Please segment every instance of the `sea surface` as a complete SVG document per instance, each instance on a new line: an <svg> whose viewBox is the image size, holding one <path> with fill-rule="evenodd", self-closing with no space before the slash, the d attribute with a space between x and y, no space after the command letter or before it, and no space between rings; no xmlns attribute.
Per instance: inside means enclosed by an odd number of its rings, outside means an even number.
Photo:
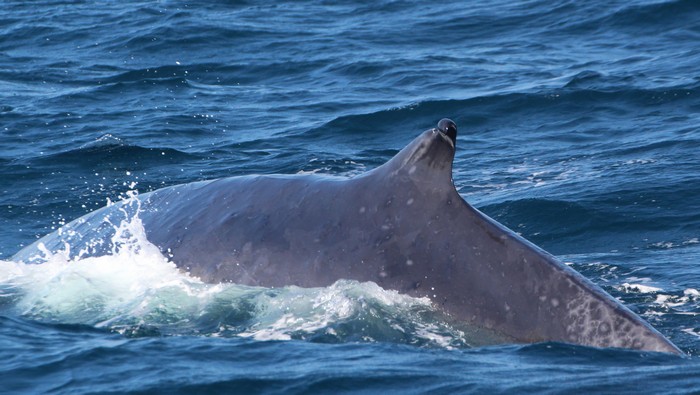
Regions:
<svg viewBox="0 0 700 395"><path fill-rule="evenodd" d="M698 393L700 384L700 2L692 0L366 1L38 1L3 1L0 5L0 393L478 393ZM434 305L368 284L342 280L326 288L262 288L206 284L178 270L136 232L132 241L143 247L111 256L70 261L58 253L43 265L27 265L10 259L18 250L75 218L119 199L181 183L245 174L314 173L353 176L384 163L416 136L448 116L460 127L453 181L463 197L473 205L571 265L651 323L688 355L683 357L647 352L592 348L554 343L471 347L453 327L435 317Z"/></svg>

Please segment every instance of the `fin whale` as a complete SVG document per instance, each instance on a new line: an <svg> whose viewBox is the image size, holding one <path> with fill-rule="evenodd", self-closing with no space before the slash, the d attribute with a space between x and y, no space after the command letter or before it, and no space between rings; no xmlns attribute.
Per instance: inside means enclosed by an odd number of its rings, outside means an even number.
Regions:
<svg viewBox="0 0 700 395"><path fill-rule="evenodd" d="M451 179L458 130L453 121L443 118L435 128L423 132L388 162L353 179L319 175L267 175L232 177L173 186L136 196L136 200L119 202L83 216L16 253L12 260L41 263L42 251L60 251L68 243L72 256L106 255L115 248L109 241L118 222L138 213L149 241L161 249L177 266L209 283L230 282L247 285L273 287L292 285L303 287L327 286L340 279L367 281L416 297L427 297L450 317L498 333L517 343L555 341L598 347L613 347L683 354L674 344L626 307L576 271L468 204L457 192Z"/></svg>

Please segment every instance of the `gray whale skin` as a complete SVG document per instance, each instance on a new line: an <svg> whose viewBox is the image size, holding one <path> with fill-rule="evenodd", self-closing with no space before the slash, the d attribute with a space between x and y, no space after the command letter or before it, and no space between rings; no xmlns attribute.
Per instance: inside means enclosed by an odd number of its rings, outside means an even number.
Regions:
<svg viewBox="0 0 700 395"><path fill-rule="evenodd" d="M679 349L650 325L586 278L523 238L469 205L457 192L452 181L452 168L458 127L451 121L443 118L435 128L423 132L386 164L351 179L319 175L262 175L225 178L168 187L138 196L138 212L149 240L167 254L177 266L209 283L228 282L254 286L277 287L286 286L325 287L340 279L374 282L382 287L416 297L427 297L452 319L492 331L513 343L560 342L599 347L613 347L683 354ZM135 213L134 205L123 201L85 215L18 252L12 260L41 263L40 243L51 252L61 250L67 242L75 255L79 250L83 256L103 255L113 251L109 241L119 220Z"/></svg>

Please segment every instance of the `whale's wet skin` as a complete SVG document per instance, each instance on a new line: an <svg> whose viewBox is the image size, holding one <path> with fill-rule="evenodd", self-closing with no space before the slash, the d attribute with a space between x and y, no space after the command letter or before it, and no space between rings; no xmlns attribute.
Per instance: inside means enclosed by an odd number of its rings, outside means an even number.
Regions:
<svg viewBox="0 0 700 395"><path fill-rule="evenodd" d="M452 182L452 166L457 140L457 126L445 118L435 128L425 131L383 166L349 179L317 175L264 175L226 178L168 187L105 207L74 221L17 253L12 260L40 263L54 252L67 251L71 257L96 257L117 253L124 247L114 236L120 224L140 219L149 241L181 269L209 283L229 282L247 286L282 287L293 285L306 288L331 286L341 279L375 283L383 289L428 300L454 322L467 324L484 337L481 343L557 341L599 347L614 347L680 353L678 349L651 326L585 278L556 259L470 206L457 192Z"/></svg>

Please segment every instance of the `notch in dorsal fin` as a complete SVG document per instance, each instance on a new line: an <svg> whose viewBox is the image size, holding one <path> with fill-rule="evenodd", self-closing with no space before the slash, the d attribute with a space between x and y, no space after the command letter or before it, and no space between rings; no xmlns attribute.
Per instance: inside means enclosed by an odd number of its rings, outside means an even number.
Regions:
<svg viewBox="0 0 700 395"><path fill-rule="evenodd" d="M375 170L387 173L390 176L408 177L415 182L428 183L453 187L452 180L452 163L454 158L457 133L457 125L449 119L445 118L438 123L437 127L426 131L417 137L385 164Z"/></svg>

